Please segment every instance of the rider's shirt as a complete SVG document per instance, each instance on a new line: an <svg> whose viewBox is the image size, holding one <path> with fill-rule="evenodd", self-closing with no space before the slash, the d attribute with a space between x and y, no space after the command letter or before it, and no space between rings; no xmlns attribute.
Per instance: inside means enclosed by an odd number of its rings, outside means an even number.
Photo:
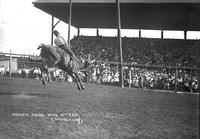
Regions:
<svg viewBox="0 0 200 139"><path fill-rule="evenodd" d="M55 45L60 46L61 45L65 45L66 43L63 37L61 36L57 36L54 41Z"/></svg>

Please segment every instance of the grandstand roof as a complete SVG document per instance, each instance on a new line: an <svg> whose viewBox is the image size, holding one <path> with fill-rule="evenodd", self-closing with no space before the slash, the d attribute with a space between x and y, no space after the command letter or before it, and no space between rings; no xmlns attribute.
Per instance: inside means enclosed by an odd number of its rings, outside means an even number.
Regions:
<svg viewBox="0 0 200 139"><path fill-rule="evenodd" d="M151 29L174 30L189 30L200 31L200 0L119 0L121 9L121 24L123 29ZM78 28L117 28L117 17L116 0L72 0L72 25ZM69 0L38 0L33 2L34 6L49 14L54 16L58 18L67 23L68 23L69 7Z"/></svg>

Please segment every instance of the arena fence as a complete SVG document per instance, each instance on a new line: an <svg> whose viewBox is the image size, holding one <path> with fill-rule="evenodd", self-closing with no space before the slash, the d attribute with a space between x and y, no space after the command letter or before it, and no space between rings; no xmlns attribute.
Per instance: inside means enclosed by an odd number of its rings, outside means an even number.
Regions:
<svg viewBox="0 0 200 139"><path fill-rule="evenodd" d="M177 66L179 65L174 66L152 65L137 64L127 63L123 63L124 82L125 86L130 88L132 87L144 89L154 89L174 91L176 93L179 91L183 92L187 92L200 93L200 88L199 86L200 82L200 68L183 67ZM121 64L118 62L96 61L96 64L92 67L89 70L92 76L89 80L85 78L85 81L96 83L119 85L120 83ZM27 55L13 54L5 53L1 53L1 61L6 60L11 63L14 56L18 59L18 64L17 68L21 70L20 74L16 72L12 73L11 72L12 67L9 67L10 71L7 71L7 76L27 77L34 78L40 78L40 73L38 70L41 67L42 63L40 63L37 56ZM38 71L35 73L33 73L33 69ZM62 73L63 77L65 75ZM4 58L2 58L3 54ZM8 65L11 66L12 64Z"/></svg>

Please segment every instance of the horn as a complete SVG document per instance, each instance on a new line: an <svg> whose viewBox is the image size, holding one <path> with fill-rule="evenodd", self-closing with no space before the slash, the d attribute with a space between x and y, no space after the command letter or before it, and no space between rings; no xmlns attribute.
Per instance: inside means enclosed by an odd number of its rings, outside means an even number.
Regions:
<svg viewBox="0 0 200 139"><path fill-rule="evenodd" d="M95 59L91 61L88 63L92 64L97 60Z"/></svg>

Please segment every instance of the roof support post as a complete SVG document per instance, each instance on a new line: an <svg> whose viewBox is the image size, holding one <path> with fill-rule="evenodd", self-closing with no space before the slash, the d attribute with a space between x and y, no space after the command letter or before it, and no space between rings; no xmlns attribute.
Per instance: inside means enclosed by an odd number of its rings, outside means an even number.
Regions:
<svg viewBox="0 0 200 139"><path fill-rule="evenodd" d="M79 38L80 34L80 28L78 28L78 32L77 35Z"/></svg>
<svg viewBox="0 0 200 139"><path fill-rule="evenodd" d="M97 27L96 32L96 36L99 37L99 29Z"/></svg>
<svg viewBox="0 0 200 139"><path fill-rule="evenodd" d="M72 9L72 2L73 1L69 0L69 17L68 30L68 45L71 46L70 43L70 36L71 30L70 32L71 23Z"/></svg>
<svg viewBox="0 0 200 139"><path fill-rule="evenodd" d="M52 16L52 20L51 33L51 45L53 45L53 36L54 24L54 16Z"/></svg>
<svg viewBox="0 0 200 139"><path fill-rule="evenodd" d="M123 58L122 45L121 30L121 24L120 9L120 5L119 0L116 0L117 9L118 17L118 35L119 41L120 51L120 55L121 67L120 65L121 69L121 78L120 76L121 80L121 87L124 88L124 84L123 69Z"/></svg>
<svg viewBox="0 0 200 139"><path fill-rule="evenodd" d="M163 30L161 30L161 39L163 39L164 38L163 34Z"/></svg>
<svg viewBox="0 0 200 139"><path fill-rule="evenodd" d="M188 39L187 38L187 30L184 30L184 40Z"/></svg>
<svg viewBox="0 0 200 139"><path fill-rule="evenodd" d="M141 29L139 29L139 39L141 39Z"/></svg>

